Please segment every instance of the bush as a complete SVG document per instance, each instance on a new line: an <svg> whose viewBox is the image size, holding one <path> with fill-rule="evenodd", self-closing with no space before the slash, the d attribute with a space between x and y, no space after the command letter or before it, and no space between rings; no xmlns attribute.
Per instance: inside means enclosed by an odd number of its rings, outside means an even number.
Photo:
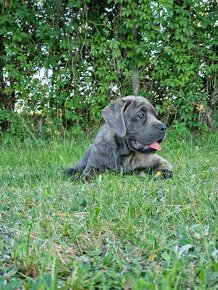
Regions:
<svg viewBox="0 0 218 290"><path fill-rule="evenodd" d="M30 114L40 113L42 117L68 128L81 126L85 128L100 119L101 109L111 100L123 95L142 95L154 101L163 117L169 125L175 120L183 122L191 129L202 128L202 123L212 126L217 114L216 108L218 100L216 71L218 67L217 60L217 42L216 3L212 1L175 0L171 1L152 1L140 2L117 0L91 1L48 1L40 2L26 2L21 5L19 1L3 1L0 18L0 79L3 87L0 92L1 108L5 113L6 126L2 126L3 131L13 124L7 115L8 110L14 115L17 110ZM14 122L16 127L16 116Z"/></svg>

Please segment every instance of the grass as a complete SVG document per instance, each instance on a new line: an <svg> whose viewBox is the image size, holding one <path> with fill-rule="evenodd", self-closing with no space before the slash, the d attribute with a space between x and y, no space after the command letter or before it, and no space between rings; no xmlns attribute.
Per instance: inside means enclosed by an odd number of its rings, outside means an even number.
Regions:
<svg viewBox="0 0 218 290"><path fill-rule="evenodd" d="M90 142L89 139L58 142L28 141L2 144L0 158L0 289L137 289L218 289L218 217L217 213L218 171L218 135L214 133L201 136L187 136L183 138L174 131L164 143L162 155L173 163L175 176L170 180L153 180L151 176L123 176L113 173L106 173L89 182L80 181L73 183L61 173L62 167L70 165L78 159Z"/></svg>

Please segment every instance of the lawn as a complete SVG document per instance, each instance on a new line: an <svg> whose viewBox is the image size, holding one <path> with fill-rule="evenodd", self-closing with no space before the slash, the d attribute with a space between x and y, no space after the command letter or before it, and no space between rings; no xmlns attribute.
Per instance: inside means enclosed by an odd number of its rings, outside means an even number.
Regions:
<svg viewBox="0 0 218 290"><path fill-rule="evenodd" d="M90 182L79 181L72 183L62 172L63 167L69 166L79 158L91 141L91 137L61 141L26 140L22 143L18 141L2 143L0 151L0 289L127 289L218 289L218 217L217 213L218 197L218 133L212 133L196 136L186 134L184 138L177 132L171 132L162 146L161 155L171 161L174 167L174 178L170 180L154 180L151 175L140 176L136 174L132 176L107 173L98 176Z"/></svg>

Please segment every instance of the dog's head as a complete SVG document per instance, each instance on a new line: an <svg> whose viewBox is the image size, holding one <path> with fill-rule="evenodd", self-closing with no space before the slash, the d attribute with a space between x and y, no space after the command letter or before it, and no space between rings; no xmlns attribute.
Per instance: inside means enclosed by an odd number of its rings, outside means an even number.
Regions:
<svg viewBox="0 0 218 290"><path fill-rule="evenodd" d="M160 144L163 139L165 135L166 127L163 123L159 121L157 117L157 113L153 106L144 98L140 96L128 96L126 97L117 99L105 108L103 109L102 114L103 119L105 120L117 136L125 139L127 143L130 150L137 152L145 153L149 153L154 152L161 149Z"/></svg>

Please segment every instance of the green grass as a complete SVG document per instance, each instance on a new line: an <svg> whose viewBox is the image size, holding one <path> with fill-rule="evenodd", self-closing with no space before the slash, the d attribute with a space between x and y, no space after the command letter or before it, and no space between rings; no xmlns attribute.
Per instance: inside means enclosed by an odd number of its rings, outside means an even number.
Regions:
<svg viewBox="0 0 218 290"><path fill-rule="evenodd" d="M173 163L175 176L170 180L153 180L151 176L123 176L113 173L105 173L86 183L80 180L74 184L62 174L62 167L70 165L78 159L90 142L89 140L80 140L57 142L28 141L2 144L0 152L0 289L137 289L218 289L218 217L217 213L218 171L218 135L214 133L196 137L186 136L184 139L175 132L164 142L161 155Z"/></svg>

